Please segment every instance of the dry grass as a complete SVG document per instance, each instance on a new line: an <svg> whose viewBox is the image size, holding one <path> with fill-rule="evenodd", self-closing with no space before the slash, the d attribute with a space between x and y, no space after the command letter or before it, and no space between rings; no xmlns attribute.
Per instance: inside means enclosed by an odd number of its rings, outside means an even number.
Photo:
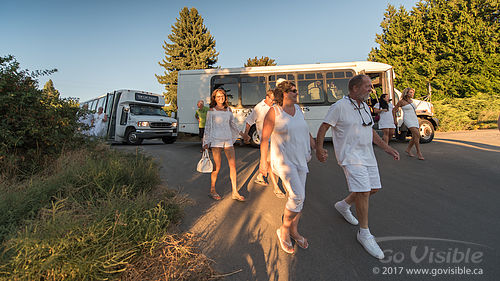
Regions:
<svg viewBox="0 0 500 281"><path fill-rule="evenodd" d="M135 280L218 280L221 278L216 273L212 267L213 261L209 259L199 251L195 244L197 241L193 234L189 233L185 233L181 235L168 235L165 238L154 251L143 253L141 259L134 263L128 265L121 277L122 281Z"/></svg>

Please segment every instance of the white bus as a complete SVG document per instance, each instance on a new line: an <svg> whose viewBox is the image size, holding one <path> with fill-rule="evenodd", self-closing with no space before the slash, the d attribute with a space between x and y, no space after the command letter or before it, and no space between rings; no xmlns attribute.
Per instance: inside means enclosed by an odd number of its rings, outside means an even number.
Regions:
<svg viewBox="0 0 500 281"><path fill-rule="evenodd" d="M204 100L206 104L210 102L210 93L217 88L223 88L227 93L229 103L237 121L243 131L245 125L244 121L254 106L264 98L267 89L274 89L276 80L282 78L294 82L298 91L298 102L302 109L312 135L315 136L331 104L348 94L348 81L354 76L362 73L370 76L378 96L384 93L389 95L395 104L400 98L395 91L393 82L394 74L392 66L382 63L361 61L357 62L293 65L257 67L188 70L180 71L178 75L178 88L177 92L178 108L179 132L198 134L198 123L195 117L196 104L199 99ZM428 125L421 132L421 142L428 142L432 140L437 122L433 117L432 106L429 102L415 100L420 121ZM406 137L409 130L402 124L402 113L398 113L400 137ZM260 142L254 126L250 130L253 145L258 145Z"/></svg>
<svg viewBox="0 0 500 281"><path fill-rule="evenodd" d="M175 142L177 137L177 120L168 116L162 108L165 104L163 96L147 92L134 90L117 90L81 103L80 107L87 103L90 111L95 112L102 106L104 111L108 118L106 133L106 140L113 142L122 142L130 144L141 144L144 139L149 139L160 138L163 142L167 144Z"/></svg>

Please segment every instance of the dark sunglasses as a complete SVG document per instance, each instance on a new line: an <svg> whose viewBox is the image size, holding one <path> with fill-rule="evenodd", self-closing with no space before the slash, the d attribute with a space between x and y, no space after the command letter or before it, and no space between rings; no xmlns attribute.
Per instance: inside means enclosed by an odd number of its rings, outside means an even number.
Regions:
<svg viewBox="0 0 500 281"><path fill-rule="evenodd" d="M288 92L297 93L297 89L295 89L293 90L286 91Z"/></svg>

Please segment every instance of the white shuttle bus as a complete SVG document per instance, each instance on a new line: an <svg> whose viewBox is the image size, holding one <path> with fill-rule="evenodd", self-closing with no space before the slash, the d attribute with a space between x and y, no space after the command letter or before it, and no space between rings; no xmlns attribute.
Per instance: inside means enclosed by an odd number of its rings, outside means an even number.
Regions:
<svg viewBox="0 0 500 281"><path fill-rule="evenodd" d="M160 95L142 91L132 90L117 90L81 103L80 106L87 104L92 112L97 112L99 107L103 107L104 112L108 118L106 133L106 139L111 142L122 142L130 144L141 144L144 139L151 139L158 138L167 144L175 142L177 138L177 120L168 116L162 108L165 104L164 97Z"/></svg>
<svg viewBox="0 0 500 281"><path fill-rule="evenodd" d="M275 81L280 78L294 82L298 91L298 101L303 111L311 133L315 137L320 126L330 106L348 93L348 81L357 74L366 74L371 78L378 97L383 93L388 94L394 104L401 98L400 93L395 89L393 84L394 72L391 65L375 62L362 61L358 62L294 65L256 67L191 70L180 71L178 75L178 88L177 92L178 106L179 132L198 134L198 123L195 117L196 104L198 100L204 100L207 105L210 100L210 93L217 88L222 88L227 92L229 104L241 129L245 127L244 121L255 105L265 97L266 90L275 88ZM433 118L433 108L430 102L414 100L421 125L421 142L430 142L434 135L434 129L438 126L437 119ZM402 112L398 116L400 138L405 138L409 131L402 122ZM258 145L260 141L256 132L255 125L250 130L253 145ZM376 123L374 129L378 128Z"/></svg>

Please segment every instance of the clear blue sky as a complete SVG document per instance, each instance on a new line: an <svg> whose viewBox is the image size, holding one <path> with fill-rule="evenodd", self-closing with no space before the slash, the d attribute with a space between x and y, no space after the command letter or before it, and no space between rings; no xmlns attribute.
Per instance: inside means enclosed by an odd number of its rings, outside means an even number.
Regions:
<svg viewBox="0 0 500 281"><path fill-rule="evenodd" d="M377 46L374 40L377 33L381 33L380 23L388 3L398 7L402 5L411 10L418 0L369 0L347 1L329 0L283 1L279 0L229 1L184 1L176 0L148 1L111 0L61 1L49 0L45 1L3 0L0 12L0 56L14 55L23 68L31 70L58 68L58 73L40 78L40 88L50 78L63 97L75 97L85 100L116 89L133 89L161 93L165 89L157 81L154 75L164 73L158 63L164 56L162 45L184 6L196 8L204 19L204 23L216 40L216 48L220 53L217 67L241 67L248 58L266 56L275 59L278 65L335 62L365 60L371 48Z"/></svg>

